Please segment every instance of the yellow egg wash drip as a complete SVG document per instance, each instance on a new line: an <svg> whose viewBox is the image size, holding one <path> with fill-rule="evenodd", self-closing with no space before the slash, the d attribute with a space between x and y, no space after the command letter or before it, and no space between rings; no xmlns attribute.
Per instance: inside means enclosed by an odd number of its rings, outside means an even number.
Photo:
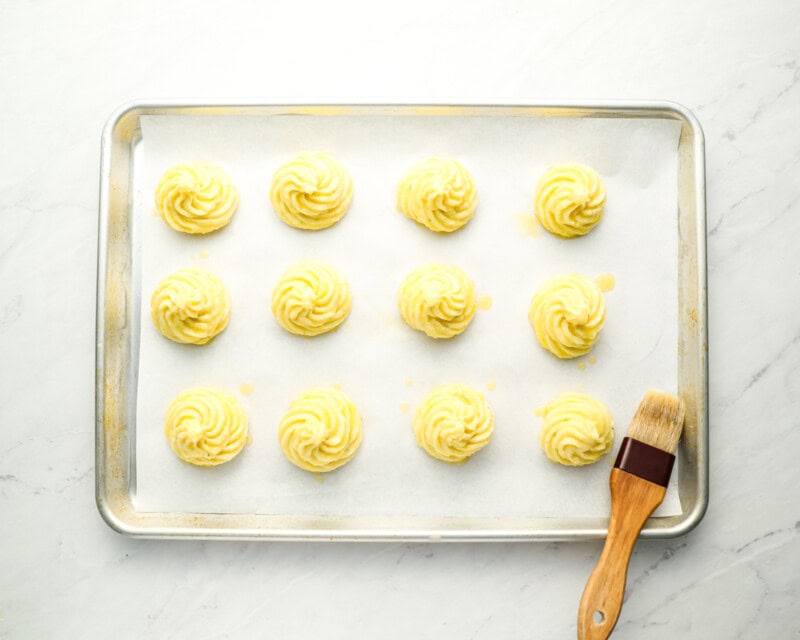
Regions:
<svg viewBox="0 0 800 640"><path fill-rule="evenodd" d="M454 159L431 158L409 169L402 177L399 183L397 193L397 207L404 215L431 230L440 233L450 233L463 227L473 216L476 210L478 197L473 178L467 169Z"/></svg>
<svg viewBox="0 0 800 640"><path fill-rule="evenodd" d="M582 371L586 370L587 366L585 362L582 361L578 363L578 369Z"/></svg>
<svg viewBox="0 0 800 640"><path fill-rule="evenodd" d="M533 297L529 311L529 322L534 329L541 346L560 358L572 358L587 354L597 341L605 319L605 304L601 290L596 283L577 273L552 278L545 283Z"/></svg>
<svg viewBox="0 0 800 640"><path fill-rule="evenodd" d="M493 414L483 395L479 392L465 385L451 384L437 387L426 397L416 410L413 421L414 432L418 445L433 457L445 462L456 463L463 462L488 444L492 435L494 423Z"/></svg>
<svg viewBox="0 0 800 640"><path fill-rule="evenodd" d="M551 461L568 466L579 466L594 463L611 450L614 440L614 426L610 412L601 402L587 395L579 393L563 393L545 406L541 414L544 418L540 439L541 446L545 454Z"/></svg>
<svg viewBox="0 0 800 640"><path fill-rule="evenodd" d="M238 192L225 170L218 166L208 163L196 162L173 166L164 173L156 190L155 199L157 213L172 229L190 234L205 234L221 228L229 223L238 205Z"/></svg>
<svg viewBox="0 0 800 640"><path fill-rule="evenodd" d="M608 292L613 290L615 286L615 276L611 273L605 273L597 276L594 279L599 288L604 292Z"/></svg>
<svg viewBox="0 0 800 640"><path fill-rule="evenodd" d="M597 361L597 360L596 356L592 355L591 354L588 358L588 362L590 365L594 365Z"/></svg>
<svg viewBox="0 0 800 640"><path fill-rule="evenodd" d="M351 400L341 391L327 387L311 388L291 402L288 410L281 420L278 429L278 439L282 450L290 462L303 469L317 473L331 471L349 462L355 455L361 443L362 435L362 420Z"/></svg>
<svg viewBox="0 0 800 640"><path fill-rule="evenodd" d="M282 274L280 280L273 291L271 307L273 315L279 324L289 332L299 336L312 337L334 330L347 318L351 309L351 293L349 284L337 270L330 266L319 262L307 260L295 264Z"/></svg>
<svg viewBox="0 0 800 640"><path fill-rule="evenodd" d="M451 338L463 332L472 320L477 308L474 284L464 271L455 265L436 263L431 263L415 269L402 282L398 296L398 305L401 316L408 325L435 339L446 339Z"/></svg>
<svg viewBox="0 0 800 640"><path fill-rule="evenodd" d="M241 451L247 441L247 419L241 406L236 399L226 393L202 387L187 390L178 395L167 408L165 423L165 434L171 448L182 461L198 466L215 466L229 461Z"/></svg>
<svg viewBox="0 0 800 640"><path fill-rule="evenodd" d="M541 226L538 222L534 214L528 213L517 213L515 217L519 231L524 235L535 238L539 238L541 235Z"/></svg>
<svg viewBox="0 0 800 640"><path fill-rule="evenodd" d="M209 253L207 250L201 250L199 253L200 258L203 259L208 259L210 254Z"/></svg>
<svg viewBox="0 0 800 640"><path fill-rule="evenodd" d="M254 391L254 388L252 384L248 383L243 383L240 387L240 393L243 395L247 396L251 395Z"/></svg>
<svg viewBox="0 0 800 640"><path fill-rule="evenodd" d="M400 410L405 413L407 413L410 409L410 404L405 402L400 404Z"/></svg>
<svg viewBox="0 0 800 640"><path fill-rule="evenodd" d="M177 343L202 345L207 343L226 328L230 317L230 298L226 288L222 281L209 271L198 268L185 268L177 271L160 281L150 298L151 318L158 331L165 337Z"/></svg>
<svg viewBox="0 0 800 640"><path fill-rule="evenodd" d="M407 378L405 381L405 386L411 388L409 387L413 387L414 383L414 380L411 378Z"/></svg>
<svg viewBox="0 0 800 640"><path fill-rule="evenodd" d="M488 391L492 391L496 390L497 386L497 383L493 380L491 380L486 383L486 388Z"/></svg>
<svg viewBox="0 0 800 640"><path fill-rule="evenodd" d="M353 195L353 183L348 171L338 160L328 153L314 152L297 154L278 169L273 176L270 192L271 203L278 216L287 224L298 229L317 230L328 228L340 220L348 211Z"/></svg>
<svg viewBox="0 0 800 640"><path fill-rule="evenodd" d="M477 309L483 311L489 310L493 303L492 297L488 295L483 295L477 298Z"/></svg>
<svg viewBox="0 0 800 640"><path fill-rule="evenodd" d="M698 324L698 314L697 309L693 308L687 311L687 315L689 319L690 325L692 328L696 328Z"/></svg>

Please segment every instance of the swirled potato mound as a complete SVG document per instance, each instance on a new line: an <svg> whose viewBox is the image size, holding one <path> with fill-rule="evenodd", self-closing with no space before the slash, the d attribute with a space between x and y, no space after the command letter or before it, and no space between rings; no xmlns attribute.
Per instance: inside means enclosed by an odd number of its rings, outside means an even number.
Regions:
<svg viewBox="0 0 800 640"><path fill-rule="evenodd" d="M287 224L298 229L311 230L320 230L331 226L340 220L348 211L353 195L353 184L347 169L331 154L319 152L307 152L296 155L280 167L273 176L270 194L271 203L278 216Z"/></svg>
<svg viewBox="0 0 800 640"><path fill-rule="evenodd" d="M349 315L352 302L349 284L337 270L330 266L316 261L306 260L295 264L283 273L272 294L271 310L278 323L286 330L296 335L311 337L332 331L338 327Z"/></svg>
<svg viewBox="0 0 800 640"><path fill-rule="evenodd" d="M413 421L414 432L418 444L430 455L445 462L456 463L465 461L489 443L493 430L493 414L484 396L470 387L458 384L437 386L423 401L416 410Z"/></svg>
<svg viewBox="0 0 800 640"><path fill-rule="evenodd" d="M278 439L282 450L290 462L303 469L313 472L326 472L331 471L347 463L355 456L362 439L362 420L351 400L342 392L333 388L320 387L310 389L291 402L288 410L281 420L278 429Z"/></svg>
<svg viewBox="0 0 800 640"><path fill-rule="evenodd" d="M599 223L603 215L606 198L606 189L600 176L590 167L573 163L550 167L542 176L537 185L534 200L536 216L544 228L553 234L563 238L571 238L585 235Z"/></svg>
<svg viewBox="0 0 800 640"><path fill-rule="evenodd" d="M545 283L533 297L529 311L529 320L542 347L560 358L573 358L586 354L596 343L605 320L605 304L601 290L596 283L577 273L556 277Z"/></svg>
<svg viewBox="0 0 800 640"><path fill-rule="evenodd" d="M230 177L222 167L207 162L194 162L173 166L164 173L158 185L155 196L156 210L158 214L172 229L190 234L206 234L226 226L230 221L237 207L238 201L238 192Z"/></svg>
<svg viewBox="0 0 800 640"><path fill-rule="evenodd" d="M398 296L398 306L403 320L411 327L437 339L452 338L465 330L474 316L476 309L476 297L474 283L460 267L448 264L432 263L419 267L406 276L401 285Z"/></svg>
<svg viewBox="0 0 800 640"><path fill-rule="evenodd" d="M173 341L184 344L204 345L224 330L229 321L231 309L228 291L222 281L209 271L198 268L185 268L177 271L160 281L151 297L151 317L154 324L161 334Z"/></svg>
<svg viewBox="0 0 800 640"><path fill-rule="evenodd" d="M544 420L540 438L541 447L549 460L567 466L580 466L594 463L610 451L613 445L615 436L613 420L607 407L597 400L587 395L579 393L562 393L540 410Z"/></svg>
<svg viewBox="0 0 800 640"><path fill-rule="evenodd" d="M476 210L478 197L473 178L464 166L454 159L431 158L411 167L402 177L398 185L397 204L398 208L404 215L431 230L440 233L451 233L463 227L473 216Z"/></svg>
<svg viewBox="0 0 800 640"><path fill-rule="evenodd" d="M165 425L165 434L172 450L183 461L198 466L215 466L229 461L239 453L247 442L247 419L239 402L231 395L212 389L200 387L186 390L180 394L172 401L167 410Z"/></svg>

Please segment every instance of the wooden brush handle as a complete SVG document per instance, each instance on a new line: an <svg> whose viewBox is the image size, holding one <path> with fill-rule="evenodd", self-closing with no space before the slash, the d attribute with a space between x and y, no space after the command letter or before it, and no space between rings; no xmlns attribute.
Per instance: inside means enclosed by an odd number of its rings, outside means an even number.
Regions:
<svg viewBox="0 0 800 640"><path fill-rule="evenodd" d="M611 514L606 542L597 564L588 580L581 601L577 620L578 640L604 640L609 637L616 623L622 606L629 560L636 540L647 519L664 498L666 488L614 467L610 476L611 499Z"/></svg>

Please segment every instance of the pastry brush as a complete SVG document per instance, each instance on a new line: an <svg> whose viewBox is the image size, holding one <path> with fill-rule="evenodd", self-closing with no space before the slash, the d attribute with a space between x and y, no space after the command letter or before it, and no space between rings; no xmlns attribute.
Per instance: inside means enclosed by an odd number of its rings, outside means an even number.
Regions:
<svg viewBox="0 0 800 640"><path fill-rule="evenodd" d="M675 458L674 454L683 426L685 409L679 398L656 391L648 391L635 413L627 435L624 439L610 477L611 513L605 545L596 566L588 580L579 607L577 626L579 640L604 640L609 637L618 619L622 604L629 561L636 540L648 517L663 500Z"/></svg>

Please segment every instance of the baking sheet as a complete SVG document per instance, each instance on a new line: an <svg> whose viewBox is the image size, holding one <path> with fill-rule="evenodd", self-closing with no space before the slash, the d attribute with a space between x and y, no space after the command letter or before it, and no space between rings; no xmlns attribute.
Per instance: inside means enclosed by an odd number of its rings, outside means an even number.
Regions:
<svg viewBox="0 0 800 640"><path fill-rule="evenodd" d="M608 515L608 469L645 388L677 391L677 147L680 124L669 120L381 116L289 116L237 117L144 116L134 183L134 278L139 277L142 297L135 446L135 506L138 511L328 515L583 517ZM364 440L356 459L338 471L319 477L286 462L276 440L277 425L290 400L309 386L341 384L364 417ZM569 271L616 276L616 288L607 294L607 319L600 341L589 357L561 362L540 348L526 319L532 292L549 277ZM192 468L174 457L163 435L164 408L180 390L197 384L218 387L238 395L248 412L253 442L232 462L213 469ZM349 214L333 228L313 234L289 228L272 212L267 195L273 171L296 151L331 150L350 168L356 193ZM479 294L492 297L491 309L479 312L466 333L451 341L434 342L403 324L396 310L396 290L406 272L431 259L458 263L474 278ZM417 447L411 427L412 409L434 385L459 381L483 390L496 415L492 444L464 465L450 466L434 460ZM159 335L149 319L149 294L162 277L188 264L207 267L226 281L234 305L229 328L209 345L200 348L171 343ZM203 238L178 235L153 214L152 195L162 172L173 164L200 158L225 165L240 189L240 208L228 228ZM338 332L309 340L289 335L276 324L269 312L271 290L285 267L302 258L322 259L338 267L350 281L354 298L352 315ZM476 217L462 230L447 237L433 234L395 211L395 184L406 167L432 155L457 157L474 175L481 199ZM604 221L587 237L563 242L542 231L536 238L519 218L531 211L534 183L548 165L569 160L593 166L606 181L608 200ZM608 404L617 425L617 447L603 462L585 468L565 468L550 463L539 449L536 408L567 389L584 391ZM681 514L675 481L656 515ZM253 395L238 393L242 384L253 385Z"/></svg>

